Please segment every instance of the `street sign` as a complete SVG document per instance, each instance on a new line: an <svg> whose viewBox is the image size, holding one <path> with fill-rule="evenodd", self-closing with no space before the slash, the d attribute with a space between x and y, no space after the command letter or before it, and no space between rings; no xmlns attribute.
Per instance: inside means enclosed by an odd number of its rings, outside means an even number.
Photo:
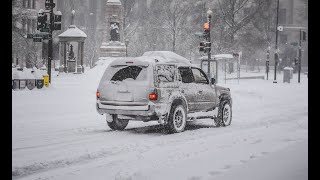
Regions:
<svg viewBox="0 0 320 180"><path fill-rule="evenodd" d="M283 26L279 26L277 27L278 31L283 31Z"/></svg>
<svg viewBox="0 0 320 180"><path fill-rule="evenodd" d="M36 37L34 37L33 40L35 42L42 42L42 38Z"/></svg>
<svg viewBox="0 0 320 180"><path fill-rule="evenodd" d="M30 39L34 38L33 37L33 34L27 34L27 38Z"/></svg>
<svg viewBox="0 0 320 180"><path fill-rule="evenodd" d="M50 38L50 34L46 32L42 32L34 34L33 33L33 38L37 38L48 39Z"/></svg>
<svg viewBox="0 0 320 180"><path fill-rule="evenodd" d="M42 32L49 32L49 28L43 28L39 30Z"/></svg>
<svg viewBox="0 0 320 180"><path fill-rule="evenodd" d="M290 44L293 46L298 46L298 42L291 42Z"/></svg>

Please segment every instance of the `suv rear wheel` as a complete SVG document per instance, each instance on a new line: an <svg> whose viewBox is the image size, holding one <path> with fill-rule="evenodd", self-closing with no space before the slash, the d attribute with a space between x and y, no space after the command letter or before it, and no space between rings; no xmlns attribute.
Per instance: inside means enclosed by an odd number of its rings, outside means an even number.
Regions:
<svg viewBox="0 0 320 180"><path fill-rule="evenodd" d="M118 116L116 115L112 115L112 120L113 118L112 122L109 122L107 121L108 126L112 129L115 130L124 130L128 124L129 120L122 119L118 119Z"/></svg>
<svg viewBox="0 0 320 180"><path fill-rule="evenodd" d="M178 133L184 131L186 124L187 115L186 113L186 109L183 105L179 104L173 104L171 108L168 120L168 124L166 126L166 130L167 128L170 133Z"/></svg>

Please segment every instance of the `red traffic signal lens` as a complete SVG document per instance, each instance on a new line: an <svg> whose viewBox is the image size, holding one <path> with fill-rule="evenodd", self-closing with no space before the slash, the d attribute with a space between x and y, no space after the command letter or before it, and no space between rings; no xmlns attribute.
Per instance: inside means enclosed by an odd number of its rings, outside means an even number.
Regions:
<svg viewBox="0 0 320 180"><path fill-rule="evenodd" d="M205 30L209 30L210 26L209 28L209 23L204 23L203 27Z"/></svg>

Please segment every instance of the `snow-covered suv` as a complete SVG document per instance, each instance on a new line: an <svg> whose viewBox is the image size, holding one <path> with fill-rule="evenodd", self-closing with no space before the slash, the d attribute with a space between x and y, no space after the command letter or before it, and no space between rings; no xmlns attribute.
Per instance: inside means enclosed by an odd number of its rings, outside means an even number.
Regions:
<svg viewBox="0 0 320 180"><path fill-rule="evenodd" d="M204 118L213 118L216 126L225 126L230 125L232 117L232 101L229 88L222 87L215 84L213 78L210 82L203 70L192 64L186 59L172 52L164 51L153 51L145 53L142 57L128 58L124 58L115 60L107 67L98 87L96 95L97 97L96 108L98 113L107 115L107 123L110 128L116 130L124 130L130 120L134 120L149 121L156 120L172 133L181 132L185 129L186 121Z"/></svg>

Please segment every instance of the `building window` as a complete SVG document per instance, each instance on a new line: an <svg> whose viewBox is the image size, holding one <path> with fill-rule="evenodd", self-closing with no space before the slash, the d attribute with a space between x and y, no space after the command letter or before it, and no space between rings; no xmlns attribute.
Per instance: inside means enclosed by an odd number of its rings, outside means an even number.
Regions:
<svg viewBox="0 0 320 180"><path fill-rule="evenodd" d="M286 9L279 9L279 24L286 24Z"/></svg>
<svg viewBox="0 0 320 180"><path fill-rule="evenodd" d="M32 0L32 8L35 9L36 9L35 2L35 0Z"/></svg>

